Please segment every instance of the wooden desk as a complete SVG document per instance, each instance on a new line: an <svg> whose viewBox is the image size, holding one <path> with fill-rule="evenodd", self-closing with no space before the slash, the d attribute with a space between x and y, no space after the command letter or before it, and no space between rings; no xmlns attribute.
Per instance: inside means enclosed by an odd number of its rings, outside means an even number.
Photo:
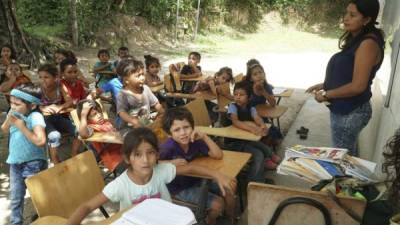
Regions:
<svg viewBox="0 0 400 225"><path fill-rule="evenodd" d="M193 99L202 98L206 100L213 100L217 98L211 91L200 91L192 94L180 93L166 93L166 96L169 97L174 98L178 98Z"/></svg>
<svg viewBox="0 0 400 225"><path fill-rule="evenodd" d="M286 112L288 108L284 106L275 105L274 107L271 106L267 104L261 104L256 106L257 113L262 117L265 118L269 118L272 120L272 124L274 124L274 119L276 119L278 128L280 131L280 117Z"/></svg>
<svg viewBox="0 0 400 225"><path fill-rule="evenodd" d="M294 89L290 88L285 88L283 89L286 89L286 90L278 94L274 94L274 97L278 98L277 99L277 106L280 102L281 98L285 97L287 98L291 97L292 93L293 95ZM282 88L275 88L278 89L282 89Z"/></svg>
<svg viewBox="0 0 400 225"><path fill-rule="evenodd" d="M34 221L31 225L62 225L66 224L67 221L68 220L62 217L56 216L44 216L46 217L41 217Z"/></svg>
<svg viewBox="0 0 400 225"><path fill-rule="evenodd" d="M164 84L159 84L161 85L150 87L149 87L153 93L159 92L160 91L164 89Z"/></svg>
<svg viewBox="0 0 400 225"><path fill-rule="evenodd" d="M180 75L180 80L181 82L186 81L201 81L207 78L208 77L203 75L198 77L192 78L186 78L185 75Z"/></svg>
<svg viewBox="0 0 400 225"><path fill-rule="evenodd" d="M254 141L258 141L262 138L261 137L249 132L238 128L231 125L231 126L219 128L215 128L202 126L196 126L195 129L199 131L207 134L210 135L222 137L232 138L244 140Z"/></svg>
<svg viewBox="0 0 400 225"><path fill-rule="evenodd" d="M92 142L110 143L119 144L123 144L123 140L119 132L94 132L92 136L88 138L81 140Z"/></svg>

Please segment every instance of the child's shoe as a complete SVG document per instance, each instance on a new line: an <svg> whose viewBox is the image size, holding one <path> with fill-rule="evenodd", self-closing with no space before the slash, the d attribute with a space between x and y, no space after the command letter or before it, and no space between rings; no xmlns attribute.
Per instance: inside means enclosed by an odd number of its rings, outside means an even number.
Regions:
<svg viewBox="0 0 400 225"><path fill-rule="evenodd" d="M281 157L276 154L272 154L271 159L274 163L279 164L281 161Z"/></svg>
<svg viewBox="0 0 400 225"><path fill-rule="evenodd" d="M274 170L276 169L278 165L270 159L266 159L265 162L265 168L268 170Z"/></svg>

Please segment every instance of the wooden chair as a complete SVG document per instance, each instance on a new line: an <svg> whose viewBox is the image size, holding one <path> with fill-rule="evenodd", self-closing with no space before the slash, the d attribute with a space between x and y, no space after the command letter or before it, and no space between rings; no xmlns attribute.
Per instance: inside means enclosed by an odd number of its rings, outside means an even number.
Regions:
<svg viewBox="0 0 400 225"><path fill-rule="evenodd" d="M280 131L280 118L288 109L288 107L278 105L272 106L265 104L261 104L256 106L257 113L262 117L271 119L273 126L274 124L274 120L277 120L277 126Z"/></svg>
<svg viewBox="0 0 400 225"><path fill-rule="evenodd" d="M285 200L292 197L304 197L316 200L324 205L328 210L331 216L332 224L349 225L358 225L359 223L350 217L333 199L326 193L299 189L295 189L276 185L270 185L251 182L248 186L248 224L253 225L266 224L270 221L275 210L280 203ZM305 204L294 204L284 209L281 214L276 224L317 225L324 224L322 215L317 209ZM366 206L366 202L361 200L349 197L337 197L339 202L347 209L351 209L354 213L362 218Z"/></svg>
<svg viewBox="0 0 400 225"><path fill-rule="evenodd" d="M237 83L243 80L244 76L243 73L241 73L235 76L234 77L234 82Z"/></svg>
<svg viewBox="0 0 400 225"><path fill-rule="evenodd" d="M97 165L94 155L91 151L87 151L56 165L55 166L26 179L26 184L34 206L39 217L52 216L59 216L65 218L69 218L73 212L77 209L79 205L87 201L102 191L105 185L101 172ZM108 214L101 208L102 213L108 218Z"/></svg>
<svg viewBox="0 0 400 225"><path fill-rule="evenodd" d="M186 108L192 113L194 120L195 127L196 126L204 126L208 127L211 126L211 121L208 113L207 108L203 99L199 98L192 101L185 105Z"/></svg>

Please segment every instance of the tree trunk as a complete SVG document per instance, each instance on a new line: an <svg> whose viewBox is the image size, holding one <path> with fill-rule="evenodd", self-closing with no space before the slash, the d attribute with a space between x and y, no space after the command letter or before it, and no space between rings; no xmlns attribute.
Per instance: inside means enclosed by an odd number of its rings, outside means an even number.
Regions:
<svg viewBox="0 0 400 225"><path fill-rule="evenodd" d="M79 37L78 24L77 17L76 4L76 0L69 0L70 6L71 27L72 39L73 45L76 47L80 46L79 45Z"/></svg>
<svg viewBox="0 0 400 225"><path fill-rule="evenodd" d="M9 35L9 39L10 43L13 48L14 51L19 54L23 52L28 55L31 60L30 64L38 64L37 58L33 52L32 51L18 22L15 11L15 7L14 2L13 0L1 0L1 10L5 20L7 24L7 27ZM17 50L22 49L22 52Z"/></svg>

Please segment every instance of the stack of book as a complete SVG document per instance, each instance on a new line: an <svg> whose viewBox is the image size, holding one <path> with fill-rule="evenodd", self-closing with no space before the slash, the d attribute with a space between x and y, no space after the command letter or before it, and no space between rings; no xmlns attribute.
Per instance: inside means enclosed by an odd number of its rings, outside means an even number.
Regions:
<svg viewBox="0 0 400 225"><path fill-rule="evenodd" d="M372 162L348 155L347 153L347 149L320 147L309 147L298 145L286 150L284 159L276 170L279 174L295 176L314 184L322 180L329 180L335 177L339 177L350 176L365 182L379 182L374 173L376 164Z"/></svg>

